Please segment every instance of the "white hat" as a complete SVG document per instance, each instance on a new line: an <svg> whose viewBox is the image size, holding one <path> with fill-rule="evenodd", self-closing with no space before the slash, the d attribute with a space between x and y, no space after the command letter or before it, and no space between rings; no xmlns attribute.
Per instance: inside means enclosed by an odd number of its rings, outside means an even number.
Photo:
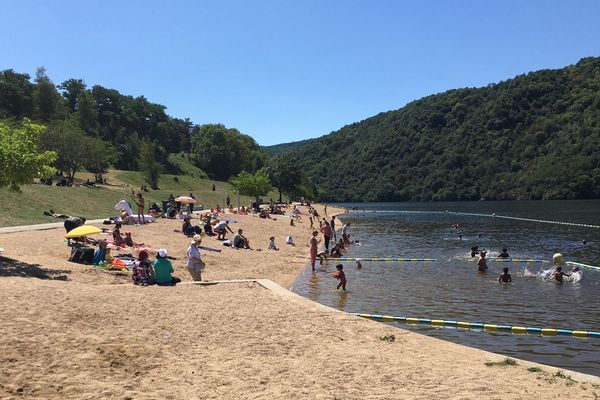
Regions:
<svg viewBox="0 0 600 400"><path fill-rule="evenodd" d="M163 248L158 250L158 255L162 258L168 257L167 256L168 253L167 250Z"/></svg>
<svg viewBox="0 0 600 400"><path fill-rule="evenodd" d="M195 235L194 235L192 240L191 243L194 244L200 243L202 239L201 235L197 235L199 234Z"/></svg>
<svg viewBox="0 0 600 400"><path fill-rule="evenodd" d="M357 262L361 262L361 259L360 258L356 258L355 261Z"/></svg>

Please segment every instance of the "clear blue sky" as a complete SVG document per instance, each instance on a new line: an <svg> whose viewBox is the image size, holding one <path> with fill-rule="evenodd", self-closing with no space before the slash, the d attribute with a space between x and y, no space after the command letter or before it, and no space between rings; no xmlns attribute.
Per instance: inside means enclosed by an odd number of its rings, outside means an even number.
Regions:
<svg viewBox="0 0 600 400"><path fill-rule="evenodd" d="M254 1L153 1L100 0L94 1L0 0L0 70L9 68L34 75L37 66L45 66L49 77L57 84L68 78L83 78L89 86L99 84L133 96L144 95L151 101L166 105L168 114L181 118L188 117L195 123L221 123L253 136L262 146L320 136L383 111L399 108L412 100L453 88L481 86L533 70L560 67L574 63L584 56L600 56L600 1L475 1L292 0Z"/></svg>

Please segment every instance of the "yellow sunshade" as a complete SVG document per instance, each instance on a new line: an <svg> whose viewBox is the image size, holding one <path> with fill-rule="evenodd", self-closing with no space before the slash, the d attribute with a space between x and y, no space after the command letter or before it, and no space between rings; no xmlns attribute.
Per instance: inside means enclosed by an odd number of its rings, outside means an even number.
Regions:
<svg viewBox="0 0 600 400"><path fill-rule="evenodd" d="M100 233L103 231L99 228L94 226L89 225L89 226L84 225L79 227L75 228L67 233L64 238L72 238L86 236Z"/></svg>

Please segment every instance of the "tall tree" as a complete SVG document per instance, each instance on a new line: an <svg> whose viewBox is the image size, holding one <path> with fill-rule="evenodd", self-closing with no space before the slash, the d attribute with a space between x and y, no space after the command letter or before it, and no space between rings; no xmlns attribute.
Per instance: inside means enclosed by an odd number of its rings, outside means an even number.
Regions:
<svg viewBox="0 0 600 400"><path fill-rule="evenodd" d="M89 154L88 138L85 134L78 126L77 122L72 119L67 120L56 121L49 125L47 130L42 136L41 147L46 150L56 151L58 157L55 163L56 168L61 171L66 173L70 180L73 180L76 173L82 168L86 161Z"/></svg>
<svg viewBox="0 0 600 400"><path fill-rule="evenodd" d="M39 67L36 72L34 95L35 117L42 121L47 122L57 116L59 110L61 98L55 86L46 74L46 71L44 67Z"/></svg>
<svg viewBox="0 0 600 400"><path fill-rule="evenodd" d="M107 172L110 165L115 163L118 158L116 150L108 143L98 138L90 137L86 137L86 149L87 155L83 164L87 171L94 173L98 177Z"/></svg>
<svg viewBox="0 0 600 400"><path fill-rule="evenodd" d="M24 117L31 117L33 109L33 85L30 81L30 75L17 73L10 69L0 71L0 119L5 118L13 118L20 119Z"/></svg>
<svg viewBox="0 0 600 400"><path fill-rule="evenodd" d="M85 90L78 96L77 107L77 114L79 121L79 125L81 129L91 136L97 136L99 127L97 119L98 117L98 111L90 91Z"/></svg>
<svg viewBox="0 0 600 400"><path fill-rule="evenodd" d="M275 157L268 161L265 167L263 168L273 185L278 189L280 203L282 200L282 193L291 193L297 191L298 185L302 183L302 177L299 169L298 168L298 161L293 157L289 155L285 155L281 156Z"/></svg>
<svg viewBox="0 0 600 400"><path fill-rule="evenodd" d="M165 158L164 151L154 142L148 139L142 141L140 149L139 166L144 175L145 182L149 184L153 190L158 190L158 182L163 166L156 160Z"/></svg>
<svg viewBox="0 0 600 400"><path fill-rule="evenodd" d="M264 171L259 171L254 174L251 174L243 171L230 181L231 182L239 194L255 197L257 204L259 201L259 197L266 195L272 190L272 185L268 177Z"/></svg>
<svg viewBox="0 0 600 400"><path fill-rule="evenodd" d="M58 87L62 92L62 94L65 99L68 106L71 112L75 112L77 110L79 99L82 94L85 90L86 86L83 80L79 79L68 79L60 84Z"/></svg>
<svg viewBox="0 0 600 400"><path fill-rule="evenodd" d="M50 166L56 158L56 153L49 151L45 151L41 152L39 149L40 137L45 128L43 126L31 123L28 119L24 119L21 124L16 126L0 121L0 172L0 187L9 187L10 190L19 191L21 185L32 183L34 178L45 177L51 176L55 170Z"/></svg>

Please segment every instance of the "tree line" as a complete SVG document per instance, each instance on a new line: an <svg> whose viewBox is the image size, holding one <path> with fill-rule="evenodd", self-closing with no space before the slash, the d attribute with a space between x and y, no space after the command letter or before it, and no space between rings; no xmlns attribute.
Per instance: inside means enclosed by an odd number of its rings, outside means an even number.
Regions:
<svg viewBox="0 0 600 400"><path fill-rule="evenodd" d="M72 181L77 172L83 169L100 176L110 168L143 171L146 182L156 189L160 174L166 171L176 174L186 173L179 168L181 159L172 155L184 153L185 159L203 171L206 177L218 180L228 180L245 172L242 178L261 172L274 182L282 193L311 197L314 186L298 172L283 173L277 169L285 166L295 170L294 162L289 162L289 157L277 157L270 159L253 138L233 128L227 128L220 124L193 124L190 120L171 117L165 112L166 106L148 101L144 96L135 97L122 94L117 90L95 85L90 88L82 79L68 79L57 85L47 76L45 68L37 68L35 77L9 69L0 71L0 121L4 130L15 142L27 141L25 133L34 130L37 149L44 154L49 168L30 169L31 177L58 171ZM26 183L25 173L16 182ZM19 185L3 184L14 189Z"/></svg>
<svg viewBox="0 0 600 400"><path fill-rule="evenodd" d="M600 198L600 58L584 58L576 64L562 69L536 71L485 87L452 90L415 101L398 110L382 113L363 121L346 126L336 132L291 148L287 154L299 160L298 167L308 172L311 179L319 183L318 192L321 200L346 201L426 201L540 199L577 199Z"/></svg>

